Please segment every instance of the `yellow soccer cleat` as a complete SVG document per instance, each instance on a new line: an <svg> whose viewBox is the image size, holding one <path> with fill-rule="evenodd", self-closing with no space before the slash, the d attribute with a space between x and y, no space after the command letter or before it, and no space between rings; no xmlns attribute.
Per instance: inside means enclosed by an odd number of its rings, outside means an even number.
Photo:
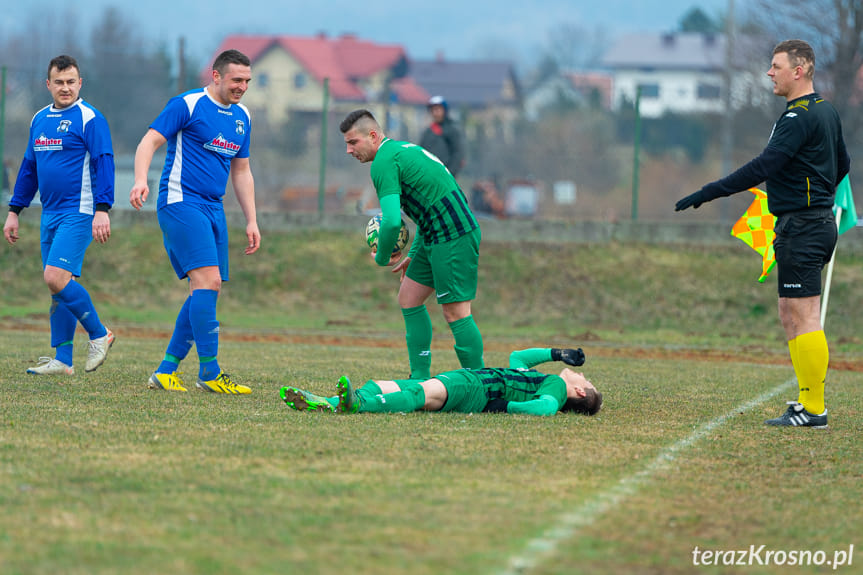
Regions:
<svg viewBox="0 0 863 575"><path fill-rule="evenodd" d="M208 392L232 394L249 394L253 391L249 387L242 385L233 383L229 375L222 371L214 380L204 381L199 378L196 384L197 388Z"/></svg>
<svg viewBox="0 0 863 575"><path fill-rule="evenodd" d="M175 371L170 374L160 373L153 373L150 377L148 383L148 388L157 390L188 391L183 385L184 383L180 376L179 372Z"/></svg>

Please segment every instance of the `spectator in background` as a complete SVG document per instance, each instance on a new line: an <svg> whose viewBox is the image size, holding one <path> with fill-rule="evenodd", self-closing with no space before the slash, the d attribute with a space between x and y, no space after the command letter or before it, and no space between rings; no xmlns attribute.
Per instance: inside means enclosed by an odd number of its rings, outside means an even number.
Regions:
<svg viewBox="0 0 863 575"><path fill-rule="evenodd" d="M459 128L449 116L448 104L442 96L434 96L429 100L428 108L432 118L432 122L421 135L420 146L440 159L455 178L465 165L465 151L463 134Z"/></svg>

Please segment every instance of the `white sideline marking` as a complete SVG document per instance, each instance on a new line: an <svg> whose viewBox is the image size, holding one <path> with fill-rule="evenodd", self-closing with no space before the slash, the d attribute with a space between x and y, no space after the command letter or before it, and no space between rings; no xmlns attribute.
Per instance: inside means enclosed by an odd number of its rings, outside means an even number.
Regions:
<svg viewBox="0 0 863 575"><path fill-rule="evenodd" d="M572 538L578 529L591 525L602 515L615 507L628 497L635 495L641 486L651 480L654 474L668 468L675 460L679 453L710 434L713 430L722 425L729 419L741 413L748 411L779 394L796 382L796 378L792 378L760 396L741 405L696 429L692 434L665 448L642 470L621 480L609 489L600 492L588 502L579 507L560 516L555 524L538 537L529 542L521 554L510 558L508 567L499 574L504 575L522 575L553 556L557 549L558 545Z"/></svg>

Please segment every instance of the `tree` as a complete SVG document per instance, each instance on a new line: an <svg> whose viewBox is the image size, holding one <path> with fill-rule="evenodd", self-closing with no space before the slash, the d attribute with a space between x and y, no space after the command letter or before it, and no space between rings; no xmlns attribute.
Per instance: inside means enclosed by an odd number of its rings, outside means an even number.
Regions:
<svg viewBox="0 0 863 575"><path fill-rule="evenodd" d="M704 11L697 7L693 7L680 19L678 26L680 32L691 33L712 34L716 34L721 31L720 24L709 17Z"/></svg>
<svg viewBox="0 0 863 575"><path fill-rule="evenodd" d="M111 128L115 154L131 153L146 130L146 126L154 119L172 93L172 85L170 60L165 49L161 47L150 53L144 49L145 42L136 33L134 24L123 16L117 8L109 7L102 14L101 18L94 26L91 33L90 60L87 73L92 80L86 85L86 98L105 115Z"/></svg>
<svg viewBox="0 0 863 575"><path fill-rule="evenodd" d="M770 0L756 0L748 16L748 28L758 30L775 43L788 38L803 38L811 44L816 54L816 89L830 99L842 117L846 141L852 143L861 128L861 104L863 97L857 85L863 59L863 2L858 0L787 0L779 4ZM756 57L766 58L763 54Z"/></svg>
<svg viewBox="0 0 863 575"><path fill-rule="evenodd" d="M607 45L607 36L603 28L597 28L590 30L571 22L563 22L548 31L544 53L545 59L550 60L556 64L558 69L571 71L596 67Z"/></svg>

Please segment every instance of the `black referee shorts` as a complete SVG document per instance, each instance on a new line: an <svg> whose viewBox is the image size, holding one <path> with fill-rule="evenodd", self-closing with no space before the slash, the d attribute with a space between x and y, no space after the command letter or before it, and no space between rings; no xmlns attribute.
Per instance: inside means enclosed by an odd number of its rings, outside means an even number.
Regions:
<svg viewBox="0 0 863 575"><path fill-rule="evenodd" d="M821 295L821 273L824 267L831 259L838 237L834 214L830 207L797 211L782 215L776 220L775 231L774 248L778 272L778 293L780 297L797 298L816 296Z"/></svg>

